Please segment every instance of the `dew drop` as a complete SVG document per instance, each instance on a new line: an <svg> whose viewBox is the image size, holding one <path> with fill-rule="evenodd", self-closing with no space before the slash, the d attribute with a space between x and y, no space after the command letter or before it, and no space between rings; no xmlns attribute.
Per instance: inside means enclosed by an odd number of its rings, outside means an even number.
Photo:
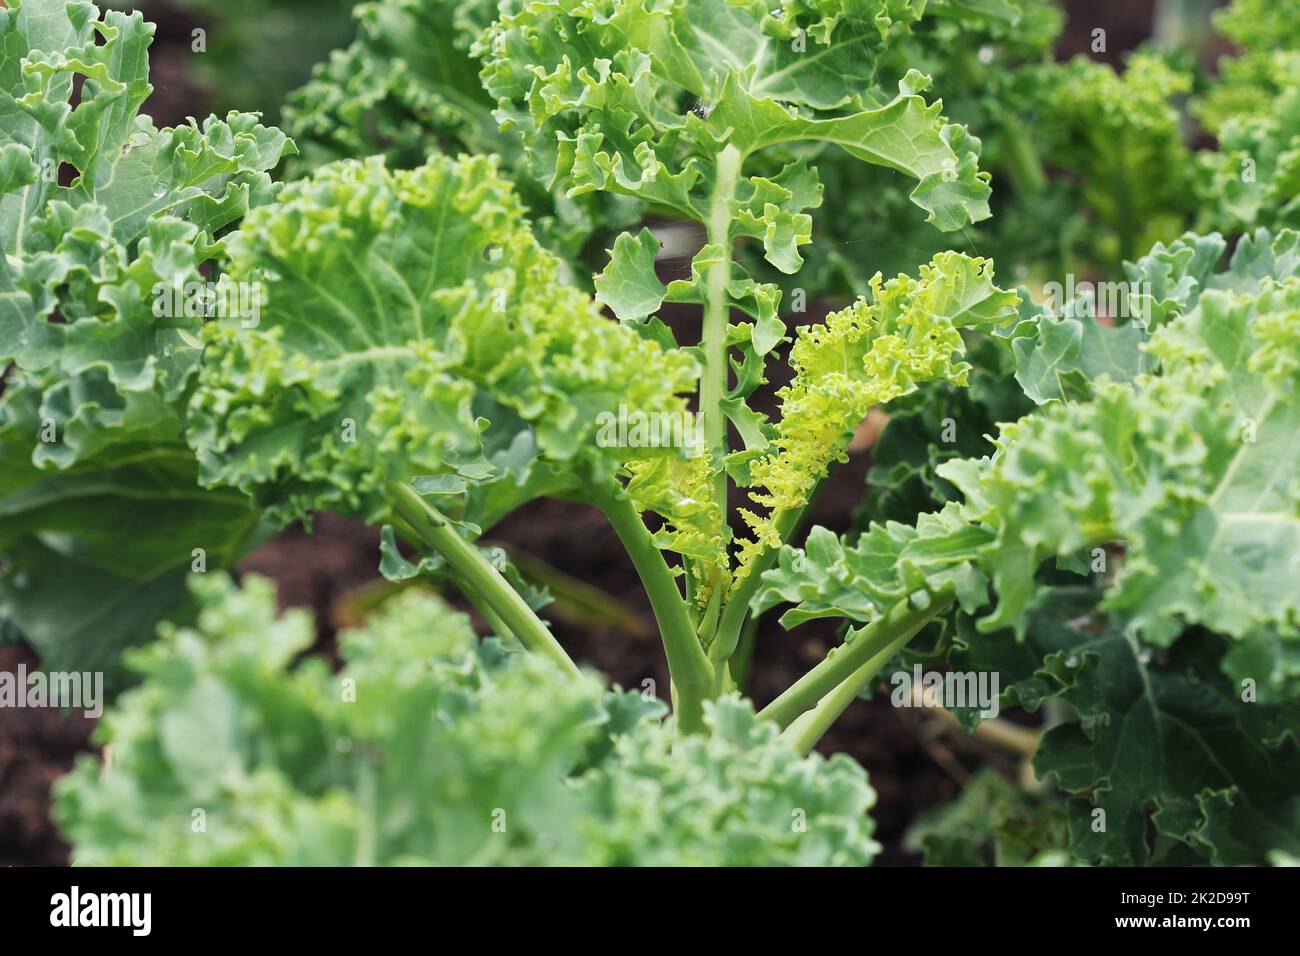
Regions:
<svg viewBox="0 0 1300 956"><path fill-rule="evenodd" d="M155 198L160 198L166 193L166 187L160 183L153 189L153 194Z"/></svg>
<svg viewBox="0 0 1300 956"><path fill-rule="evenodd" d="M1078 656L1071 655L1066 659L1065 663L1067 667L1074 668L1078 666L1079 662Z"/></svg>

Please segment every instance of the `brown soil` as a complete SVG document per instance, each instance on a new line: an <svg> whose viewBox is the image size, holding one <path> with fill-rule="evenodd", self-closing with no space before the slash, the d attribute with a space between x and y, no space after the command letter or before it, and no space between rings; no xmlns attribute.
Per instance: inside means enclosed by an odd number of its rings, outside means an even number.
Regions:
<svg viewBox="0 0 1300 956"><path fill-rule="evenodd" d="M77 754L91 750L88 739L95 722L79 714L64 714L57 711L3 708L0 712L0 866L61 864L67 861L69 849L49 820L49 789L58 777L69 770ZM0 671L16 672L20 664L31 670L40 666L36 655L23 645L0 646Z"/></svg>

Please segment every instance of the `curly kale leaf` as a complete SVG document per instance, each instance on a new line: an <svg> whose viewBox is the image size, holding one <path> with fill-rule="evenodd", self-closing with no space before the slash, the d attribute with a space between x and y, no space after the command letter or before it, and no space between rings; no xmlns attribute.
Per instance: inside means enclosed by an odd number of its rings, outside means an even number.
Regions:
<svg viewBox="0 0 1300 956"><path fill-rule="evenodd" d="M619 406L684 414L683 397L697 375L695 362L601 316L591 298L561 281L561 263L534 240L518 197L488 157L434 158L417 170L388 170L381 159L330 165L311 178L290 184L279 202L253 212L230 242L230 275L238 281L261 282L266 298L258 328L212 322L205 331L207 347L188 432L207 484L238 486L278 522L308 516L313 509L341 510L378 522L390 517L382 486L389 481L437 476L445 492L472 491L468 522L490 521L538 492L581 494L589 481L609 484L624 466L651 468L657 461L684 461L665 449L625 449L600 439L605 416L617 417ZM689 526L693 519L650 480L646 492L672 521Z"/></svg>
<svg viewBox="0 0 1300 956"><path fill-rule="evenodd" d="M996 866L1057 865L1067 838L1064 810L1058 801L1038 797L1013 784L991 769L985 768L966 784L958 797L922 815L908 830L905 844L909 850L923 852L923 864L929 866L981 866L991 863Z"/></svg>
<svg viewBox="0 0 1300 956"><path fill-rule="evenodd" d="M1269 97L1265 108L1225 117L1218 132L1219 150L1202 152L1199 157L1201 175L1197 191L1202 203L1201 221L1210 227L1230 232L1241 232L1263 227L1274 230L1300 227L1300 51L1291 50L1272 59L1279 89Z"/></svg>
<svg viewBox="0 0 1300 956"><path fill-rule="evenodd" d="M116 651L148 633L159 616L184 612L183 574L189 567L223 565L248 543L256 518L238 500L198 489L196 466L183 441L184 409L199 358L197 334L212 284L228 293L220 278L220 232L277 191L267 172L294 148L282 134L244 113L161 131L137 111L150 92L147 55L154 29L137 14L100 13L90 3L23 0L0 10L0 113L6 136L0 158L0 365L15 363L0 404L0 510L5 516L0 548L5 567L0 596L6 614L51 665L115 670Z"/></svg>
<svg viewBox="0 0 1300 956"><path fill-rule="evenodd" d="M962 498L954 486L936 473L939 465L956 458L982 457L994 451L991 435L996 435L999 423L1018 419L1034 407L1012 380L1014 365L1011 354L994 339L984 336L969 345L966 355L972 367L966 388L940 381L923 385L914 395L900 398L891 405L886 425L870 449L872 468L868 475L866 497L854 516L854 528L863 531L871 521L912 522L918 514L941 510L946 503Z"/></svg>
<svg viewBox="0 0 1300 956"><path fill-rule="evenodd" d="M632 694L604 691L593 675L574 680L548 661L492 639L478 642L465 620L430 595L407 591L342 640L343 669L335 675L319 657L292 664L314 638L310 619L300 611L276 618L270 585L254 577L238 590L220 575L193 583L204 606L196 628L166 628L159 642L131 654L132 665L149 679L108 712L97 734L114 749L111 769L86 756L57 787L55 814L80 864L246 865L250 864L799 865L866 864L878 851L866 811L875 801L863 770L847 758L800 757L736 698L708 705L712 736L676 742L660 721L662 706Z"/></svg>
<svg viewBox="0 0 1300 956"><path fill-rule="evenodd" d="M1074 718L1047 731L1033 760L1036 772L1057 782L1071 796L1066 805L1072 855L1092 862L1115 865L1262 862L1270 851L1300 844L1300 805L1294 787L1300 756L1293 731L1300 717L1300 695L1269 694L1255 669L1248 680L1231 672L1232 641L1197 628L1186 629L1168 648L1149 648L1124 631L1121 618L1098 610L1101 588L1080 585L1043 589L1034 600L1024 641L1007 632L983 633L961 617L945 657L949 668L999 673L1003 707L1022 706L1034 712L1047 700L1058 699L1070 705ZM957 715L970 726L980 718L972 711Z"/></svg>
<svg viewBox="0 0 1300 956"><path fill-rule="evenodd" d="M1141 267L1156 279L1151 301L1165 316L1145 345L1153 368L1125 382L1098 380L1089 399L1051 404L1002 429L994 454L982 460L951 459L937 468L966 498L910 525L873 524L852 547L815 528L803 550L785 548L755 601L761 608L788 601L787 623L830 614L870 622L918 588L955 587L962 612L937 655L952 668L1000 673L1004 705L1034 708L1058 696L1079 716L1046 734L1035 764L1070 793L1071 853L1100 862L1262 862L1270 851L1293 851L1297 830L1295 708L1300 695L1300 605L1293 585L1300 562L1300 486L1290 465L1300 432L1297 386L1300 373L1300 281L1294 274L1295 235L1262 233L1242 243L1226 271L1212 272L1222 242L1189 237L1175 249L1158 249ZM1082 573L1089 584L1063 589L1044 569L1053 558ZM987 583L998 603L985 608Z"/></svg>
<svg viewBox="0 0 1300 956"><path fill-rule="evenodd" d="M309 172L329 162L383 154L390 169L419 167L432 154L498 154L528 209L540 242L563 258L575 262L573 279L587 281L609 230L630 225L640 211L635 201L614 197L569 198L529 176L525 151L515 135L501 131L493 114L495 102L477 78L481 65L470 51L471 43L496 15L495 4L476 0L380 0L355 7L356 39L315 68L311 80L291 96L285 111L287 128L303 152L293 171Z"/></svg>
<svg viewBox="0 0 1300 956"><path fill-rule="evenodd" d="M498 99L503 127L520 131L533 151L535 166L543 182L568 181L571 196L599 189L629 195L697 221L705 221L714 155L729 143L746 155L791 142L835 144L860 160L898 170L919 181L911 196L942 230L987 217L988 179L977 171L977 143L949 124L918 95L929 83L921 74L909 74L894 94L877 87L871 65L873 52L896 27L920 15L913 3L892 3L864 28L858 8L824 16L820 10L786 7L774 16L766 3L719 0L566 0L562 3L520 3L490 28L479 42L487 88ZM791 238L765 254L778 268L789 267L788 248L806 241L808 200L764 201L755 207L755 231L771 239L788 232ZM757 179L751 184L760 195L768 187ZM811 44L806 53L795 30Z"/></svg>
<svg viewBox="0 0 1300 956"><path fill-rule="evenodd" d="M781 418L769 451L750 465L751 499L768 511L761 516L748 509L741 513L754 535L741 549L742 573L755 556L780 544L779 521L802 508L832 462L844 458L852 433L873 405L887 402L915 391L919 384L937 380L965 386L970 366L961 359L965 347L960 329L992 330L1010 323L1016 316L1019 297L994 285L991 263L950 252L937 255L914 279L903 274L886 282L879 274L871 282L871 296L827 318L826 325L803 327L790 353L795 379L781 391Z"/></svg>
<svg viewBox="0 0 1300 956"><path fill-rule="evenodd" d="M1022 309L1021 321L1003 332L1015 356L1015 374L1026 395L1038 404L1086 399L1094 395L1094 383L1104 379L1114 382L1133 382L1140 374L1157 370L1158 356L1147 347L1152 330L1195 307L1204 293L1213 289L1253 294L1267 284L1300 274L1300 235L1287 229L1274 237L1265 230L1241 237L1225 269L1218 271L1228 244L1217 232L1202 237L1189 232L1170 244L1159 243L1146 255L1124 265L1126 280L1122 283L1096 284L1070 301L1039 306L1027 303Z"/></svg>

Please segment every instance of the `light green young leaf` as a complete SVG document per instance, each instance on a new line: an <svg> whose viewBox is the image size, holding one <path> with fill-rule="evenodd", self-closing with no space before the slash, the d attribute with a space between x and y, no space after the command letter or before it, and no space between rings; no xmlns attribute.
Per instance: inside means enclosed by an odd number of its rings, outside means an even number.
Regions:
<svg viewBox="0 0 1300 956"><path fill-rule="evenodd" d="M763 574L763 586L751 603L756 614L783 602L796 605L781 616L781 625L788 628L819 617L837 617L868 624L919 589L935 590L952 583L962 606L973 613L987 603L987 580L978 565L993 533L966 520L959 505L951 504L941 512L920 517L915 528L895 522L872 525L850 549L824 527L814 527L801 550L785 546L778 557L778 565Z"/></svg>
<svg viewBox="0 0 1300 956"><path fill-rule="evenodd" d="M1218 151L1200 153L1200 179L1197 191L1203 205L1200 221L1209 227L1232 232L1248 231L1261 227L1275 229L1300 227L1300 90L1300 50L1274 55L1278 91L1269 97L1261 110L1227 117L1218 133Z"/></svg>
<svg viewBox="0 0 1300 956"><path fill-rule="evenodd" d="M655 262L662 244L649 229L645 228L635 238L629 233L620 234L610 252L610 260L604 272L595 278L596 300L610 307L621 321L640 322L657 312L669 290L655 275Z"/></svg>
<svg viewBox="0 0 1300 956"><path fill-rule="evenodd" d="M770 453L751 464L752 500L768 511L764 516L741 510L754 538L741 544L742 572L758 554L780 545L776 524L783 514L802 508L831 463L844 457L851 435L873 404L884 403L914 391L920 382L941 380L964 386L970 366L959 360L965 349L960 329L991 330L1006 325L1017 315L1018 295L994 286L991 263L950 252L940 254L921 269L917 279L901 275L886 282L879 274L871 281L871 294L848 309L831 315L824 326L803 326L790 353L795 379L781 391L781 417Z"/></svg>

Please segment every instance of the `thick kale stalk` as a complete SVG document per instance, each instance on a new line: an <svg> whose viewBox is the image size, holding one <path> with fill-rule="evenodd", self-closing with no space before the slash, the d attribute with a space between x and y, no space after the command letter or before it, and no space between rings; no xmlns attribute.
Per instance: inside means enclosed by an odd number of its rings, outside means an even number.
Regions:
<svg viewBox="0 0 1300 956"><path fill-rule="evenodd" d="M499 620L505 632L502 636L513 636L529 649L552 659L571 675L577 676L578 670L551 633L539 621L525 601L479 551L463 539L446 517L426 501L408 483L391 483L385 490L395 513L429 546L443 556L470 592L487 605Z"/></svg>

